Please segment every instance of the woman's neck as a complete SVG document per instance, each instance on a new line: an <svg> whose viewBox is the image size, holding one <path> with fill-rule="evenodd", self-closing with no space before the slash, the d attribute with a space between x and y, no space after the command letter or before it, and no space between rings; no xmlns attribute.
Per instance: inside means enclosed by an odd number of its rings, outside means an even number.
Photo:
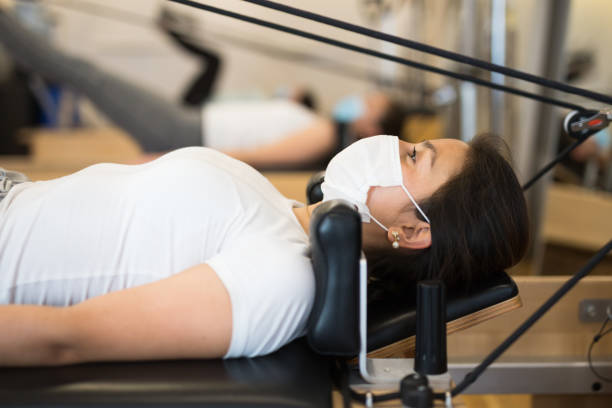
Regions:
<svg viewBox="0 0 612 408"><path fill-rule="evenodd" d="M364 250L375 250L388 248L390 244L386 239L386 231L381 230L379 226L373 223L362 223L362 246ZM311 235L309 230L312 213L316 207L321 204L320 202L308 206L292 208L297 219L307 235Z"/></svg>
<svg viewBox="0 0 612 408"><path fill-rule="evenodd" d="M311 205L302 207L297 207L293 208L293 211L300 224L304 230L307 235L309 235L309 229L311 217L314 210L320 203L316 203Z"/></svg>

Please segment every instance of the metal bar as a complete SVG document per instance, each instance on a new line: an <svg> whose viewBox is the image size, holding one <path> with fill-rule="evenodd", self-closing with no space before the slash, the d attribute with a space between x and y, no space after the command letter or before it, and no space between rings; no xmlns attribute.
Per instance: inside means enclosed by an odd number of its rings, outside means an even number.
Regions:
<svg viewBox="0 0 612 408"><path fill-rule="evenodd" d="M463 392L467 394L595 394L594 388L599 388L593 384L598 382L601 388L595 393L600 394L612 394L612 383L600 382L590 370L586 361L539 362L530 361L522 362L496 362L489 366L479 379ZM457 379L462 378L476 367L478 363L450 363L449 368L452 378ZM593 363L597 371L603 374L612 375L612 361L598 361Z"/></svg>

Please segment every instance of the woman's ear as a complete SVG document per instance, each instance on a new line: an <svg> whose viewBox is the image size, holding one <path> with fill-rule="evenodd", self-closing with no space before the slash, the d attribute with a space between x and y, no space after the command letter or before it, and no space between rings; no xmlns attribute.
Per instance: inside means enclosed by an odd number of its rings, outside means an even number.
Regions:
<svg viewBox="0 0 612 408"><path fill-rule="evenodd" d="M403 248L414 249L424 249L430 247L432 243L430 226L428 223L419 220L414 224L401 226L401 228L395 228L393 227L389 229L388 237L391 243L394 241L393 231L399 234L399 246Z"/></svg>

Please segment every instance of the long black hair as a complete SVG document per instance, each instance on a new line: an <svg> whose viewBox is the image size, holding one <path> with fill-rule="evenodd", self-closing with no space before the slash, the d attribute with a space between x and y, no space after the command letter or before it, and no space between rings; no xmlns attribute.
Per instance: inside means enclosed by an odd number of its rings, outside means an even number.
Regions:
<svg viewBox="0 0 612 408"><path fill-rule="evenodd" d="M431 221L432 244L429 248L418 251L390 249L367 254L371 281L370 292L375 299L381 292L392 294L419 280L428 279L441 279L449 288L466 288L489 275L515 265L524 255L528 244L529 234L527 208L522 189L511 166L508 148L500 137L484 133L471 140L466 160L460 172L452 177L427 199L419 203Z"/></svg>

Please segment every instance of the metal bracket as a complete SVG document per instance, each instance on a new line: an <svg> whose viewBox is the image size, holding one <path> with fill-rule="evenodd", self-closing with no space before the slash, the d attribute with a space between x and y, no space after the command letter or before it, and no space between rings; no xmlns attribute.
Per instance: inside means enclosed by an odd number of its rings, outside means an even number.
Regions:
<svg viewBox="0 0 612 408"><path fill-rule="evenodd" d="M579 320L586 323L591 322L603 322L607 317L612 320L612 298L608 299L585 299L580 302L579 307Z"/></svg>
<svg viewBox="0 0 612 408"><path fill-rule="evenodd" d="M359 363L359 373L364 380L371 384L385 384L397 387L402 378L410 374L414 373L414 359L408 358L367 358L367 260L362 252L359 265L360 295L360 303L359 307L360 319L360 350L358 359ZM429 384L434 390L443 392L450 389L451 381L451 374L447 372L439 375L428 375ZM359 384L353 384L355 388L359 388Z"/></svg>

